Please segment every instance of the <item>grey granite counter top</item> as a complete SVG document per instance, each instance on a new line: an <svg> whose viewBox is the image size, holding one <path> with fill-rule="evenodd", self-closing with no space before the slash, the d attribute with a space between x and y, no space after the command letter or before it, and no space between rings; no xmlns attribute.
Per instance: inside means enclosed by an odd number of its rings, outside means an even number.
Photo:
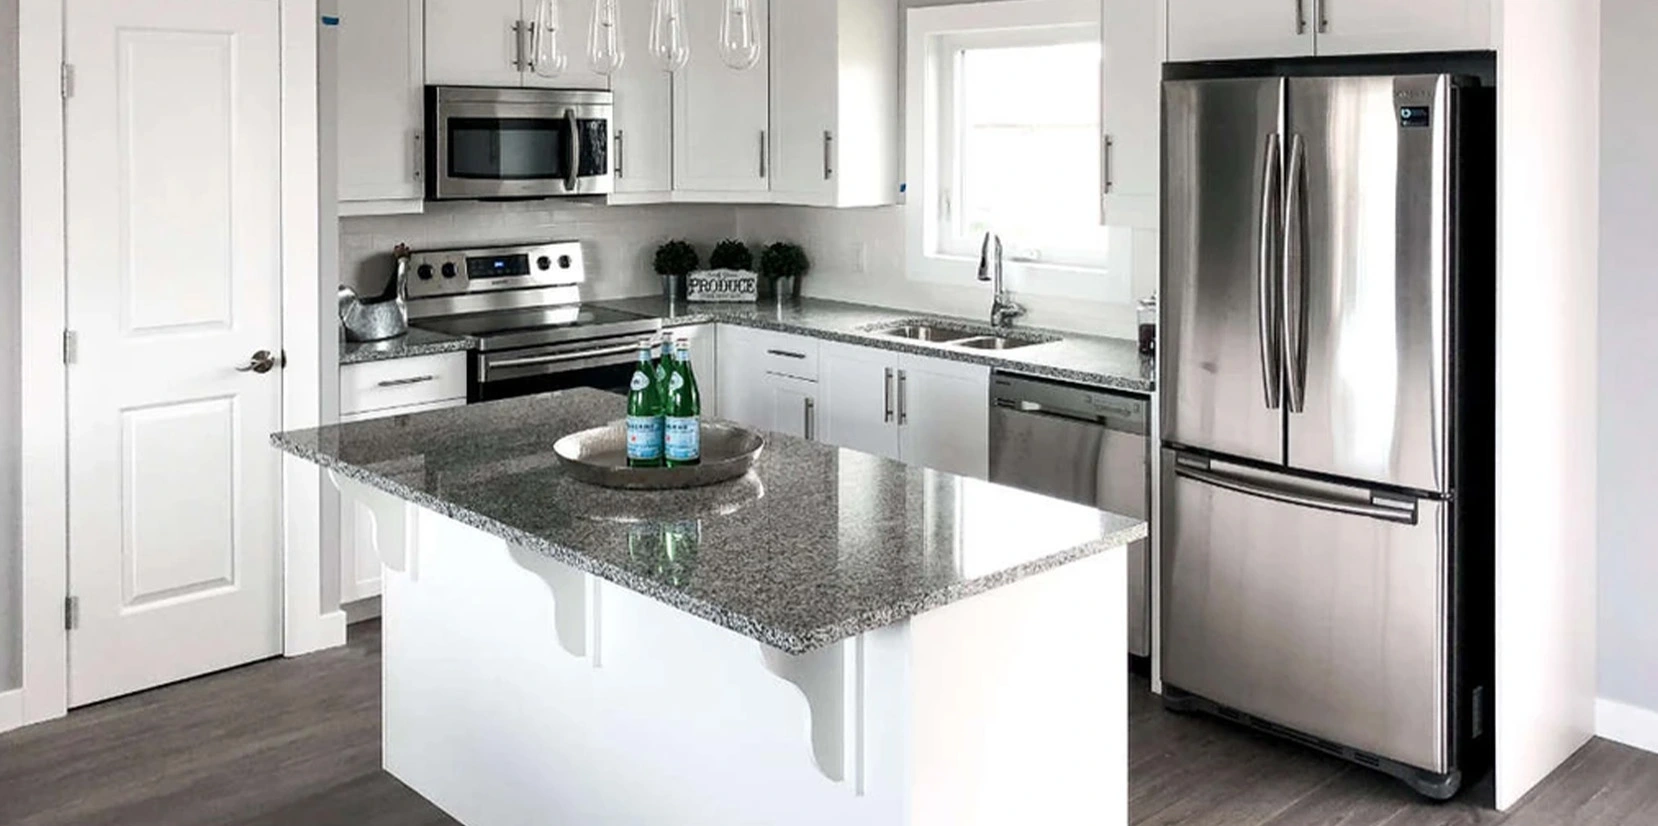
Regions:
<svg viewBox="0 0 1658 826"><path fill-rule="evenodd" d="M406 335L381 341L360 343L342 341L340 345L340 364L344 365L472 350L476 347L476 340L468 337L459 337L411 327Z"/></svg>
<svg viewBox="0 0 1658 826"><path fill-rule="evenodd" d="M1059 340L1006 351L976 351L947 345L906 340L876 334L871 331L906 321L937 320L946 325L986 326L968 319L821 299L795 298L780 306L767 300L756 304L728 304L672 302L658 296L595 302L612 309L661 318L668 324L725 323L792 333L971 363L1032 375L1149 394L1154 390L1154 363L1139 355L1136 341L1016 326L1014 333L1034 334Z"/></svg>
<svg viewBox="0 0 1658 826"><path fill-rule="evenodd" d="M622 417L622 397L591 390L572 391L272 436L274 446L351 478L792 654L799 654L1055 568L1147 536L1145 522L993 484L773 433L754 471L742 480L706 488L663 492L623 492L587 486L562 474L552 448L557 438Z"/></svg>

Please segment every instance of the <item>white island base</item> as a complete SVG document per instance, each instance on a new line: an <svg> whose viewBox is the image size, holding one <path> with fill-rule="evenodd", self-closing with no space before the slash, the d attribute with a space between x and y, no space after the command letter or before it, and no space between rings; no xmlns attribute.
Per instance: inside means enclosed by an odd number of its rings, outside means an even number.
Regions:
<svg viewBox="0 0 1658 826"><path fill-rule="evenodd" d="M1125 552L1121 547L794 657L749 638L437 514L352 483L345 484L375 510L387 561L384 601L384 768L466 826L656 826L930 826L1114 824L1126 823Z"/></svg>

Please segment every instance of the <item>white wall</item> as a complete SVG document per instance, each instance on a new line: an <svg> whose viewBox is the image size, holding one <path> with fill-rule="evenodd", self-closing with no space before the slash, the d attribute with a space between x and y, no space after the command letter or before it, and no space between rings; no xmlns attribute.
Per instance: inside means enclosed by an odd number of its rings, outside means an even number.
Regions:
<svg viewBox="0 0 1658 826"><path fill-rule="evenodd" d="M19 579L20 564L19 485L19 406L20 402L19 347L20 266L19 257L19 142L17 69L18 39L18 9L16 0L0 0L0 53L5 62L0 67L0 693L21 684L21 635Z"/></svg>
<svg viewBox="0 0 1658 826"><path fill-rule="evenodd" d="M1601 210L1599 410L1599 583L1599 691L1601 698L1658 714L1658 521L1653 518L1654 502L1658 500L1658 367L1658 190L1658 101L1649 88L1658 70L1658 4L1647 0L1603 0Z"/></svg>
<svg viewBox="0 0 1658 826"><path fill-rule="evenodd" d="M1584 743L1593 732L1595 707L1597 319L1600 105L1600 0L1507 0L1499 5L1499 209L1497 512L1496 796L1499 807L1509 806Z"/></svg>

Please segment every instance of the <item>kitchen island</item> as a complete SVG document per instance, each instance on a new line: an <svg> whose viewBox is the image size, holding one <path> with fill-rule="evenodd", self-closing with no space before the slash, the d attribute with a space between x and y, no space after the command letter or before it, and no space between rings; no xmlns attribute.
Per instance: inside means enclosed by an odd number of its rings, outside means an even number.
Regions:
<svg viewBox="0 0 1658 826"><path fill-rule="evenodd" d="M325 467L341 489L371 510L386 571L384 601L384 762L388 771L468 826L540 823L603 824L1105 824L1126 822L1125 544L1146 535L1142 522L1011 489L790 437L772 436L754 471L736 482L685 492L621 492L586 486L561 473L551 447L558 437L619 418L622 400L595 390L554 394L273 436L276 447Z"/></svg>

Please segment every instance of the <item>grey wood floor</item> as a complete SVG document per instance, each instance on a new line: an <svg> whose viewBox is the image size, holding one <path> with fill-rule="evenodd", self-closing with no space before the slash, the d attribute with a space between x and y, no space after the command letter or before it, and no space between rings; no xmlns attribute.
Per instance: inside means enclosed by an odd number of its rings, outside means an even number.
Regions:
<svg viewBox="0 0 1658 826"><path fill-rule="evenodd" d="M252 826L420 826L454 823L379 768L379 628L370 623L353 627L349 647L295 660L269 661L76 711L67 718L0 736L0 823L9 826L95 825L178 826L233 824ZM1142 679L1133 678L1130 693L1130 814L1134 824L1237 824L1251 826L1434 826L1457 824L1524 826L1658 824L1658 757L1597 739L1505 818L1468 802L1425 804L1385 778L1310 752L1213 721L1164 713Z"/></svg>

